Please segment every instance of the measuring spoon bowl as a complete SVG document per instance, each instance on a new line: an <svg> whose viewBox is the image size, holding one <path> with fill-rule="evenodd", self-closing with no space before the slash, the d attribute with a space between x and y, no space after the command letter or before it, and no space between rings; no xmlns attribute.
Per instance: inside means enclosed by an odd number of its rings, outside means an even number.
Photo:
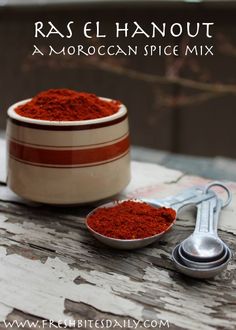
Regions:
<svg viewBox="0 0 236 330"><path fill-rule="evenodd" d="M224 245L222 241L217 237L213 235L201 234L195 235L197 234L193 234L190 236L181 243L181 247L188 259L190 259L194 261L205 260L214 260L218 258L222 254L224 249Z"/></svg>
<svg viewBox="0 0 236 330"><path fill-rule="evenodd" d="M226 260L228 252L226 247L224 247L224 249L222 253L222 255L220 255L218 259L210 261L194 261L190 259L187 257L182 249L181 245L180 245L178 250L179 256L182 260L182 263L189 267L195 268L199 268L203 269L212 268L217 266L221 264Z"/></svg>
<svg viewBox="0 0 236 330"><path fill-rule="evenodd" d="M164 231L155 235L149 237L137 239L118 239L105 236L99 233L94 230L89 226L88 221L89 217L100 208L106 208L113 207L117 205L117 201L113 201L115 202L110 202L102 205L96 208L91 212L87 215L85 223L87 228L95 238L104 244L113 248L127 250L129 250L141 248L149 245L160 239L164 234L170 230L176 221L176 216L175 218L167 229ZM155 205L157 204L147 203L150 205L154 207L158 208L161 206ZM140 200L135 199L134 202L142 202L144 201ZM118 202L122 202L126 200L122 200Z"/></svg>
<svg viewBox="0 0 236 330"><path fill-rule="evenodd" d="M99 206L87 215L85 224L88 229L95 238L104 244L113 248L120 249L129 250L141 248L149 245L160 239L166 232L170 230L176 221L176 217L174 220L166 230L162 232L152 236L146 238L138 239L117 239L105 236L93 230L88 224L88 220L91 214L95 212L100 208L108 207L112 207L116 205L117 201L113 201ZM135 199L132 201L139 202L144 202L156 208L165 207L173 208L177 212L184 207L193 206L199 203L203 200L207 200L214 197L215 194L212 190L203 195L203 189L197 188L189 189L180 194L175 196L171 196L163 200L159 200ZM170 204L174 201L177 201L177 205L173 206ZM125 199L119 201L120 202L126 201Z"/></svg>
<svg viewBox="0 0 236 330"><path fill-rule="evenodd" d="M181 247L187 258L194 261L205 261L208 259L210 261L218 260L224 249L224 244L222 240L218 237L217 230L217 226L220 213L223 203L221 199L215 197L204 202L198 205L197 218L194 232L186 239L181 243Z"/></svg>
<svg viewBox="0 0 236 330"><path fill-rule="evenodd" d="M166 207L173 208L177 212L184 207L194 205L196 205L204 200L210 199L216 196L214 192L210 190L205 193L202 192L207 189L204 187L193 186L192 188L186 190L179 194L162 199L142 199L140 200L136 199L133 201L140 202L144 202L149 204L154 207ZM122 239L117 239L105 236L93 230L88 224L88 219L93 212L96 212L97 209L101 207L112 207L116 205L117 201L101 205L95 209L87 215L85 224L93 236L101 242L113 248L129 250L140 248L144 247L158 240L168 231L169 231L176 221L176 217L174 220L166 230L160 233L147 238L126 240ZM124 200L120 200L119 202L126 201Z"/></svg>
<svg viewBox="0 0 236 330"><path fill-rule="evenodd" d="M185 275L195 278L204 279L211 278L217 275L223 271L227 266L232 256L232 254L229 248L227 247L226 246L227 251L227 255L225 259L221 264L217 266L204 269L200 269L195 267L190 267L185 265L179 254L179 245L178 245L173 249L172 254L172 260L177 270Z"/></svg>

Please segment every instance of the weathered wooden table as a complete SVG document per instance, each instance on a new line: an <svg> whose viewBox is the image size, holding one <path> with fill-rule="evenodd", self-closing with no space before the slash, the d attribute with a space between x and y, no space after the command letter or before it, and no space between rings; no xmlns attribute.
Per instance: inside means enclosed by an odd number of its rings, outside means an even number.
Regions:
<svg viewBox="0 0 236 330"><path fill-rule="evenodd" d="M40 328L49 329L64 322L74 327L86 329L112 328L121 329L135 328L140 329L143 321L143 327L156 328L211 330L216 329L236 329L236 264L234 259L222 274L211 280L196 280L183 276L176 271L171 261L170 256L173 247L193 231L194 217L191 211L182 213L173 229L158 242L145 248L130 252L113 250L96 241L85 228L84 216L95 206L59 208L27 203L10 192L5 184L5 174L1 171L0 182L0 327L7 328L7 322L15 322L11 328L17 329L16 321L27 322L22 324L25 329ZM207 181L200 178L187 176L178 171L167 169L157 165L133 162L132 167L132 181L121 197L128 196L163 197L195 184L203 184ZM234 193L234 200L230 207L223 211L220 223L220 235L235 252L236 242L236 207L235 203L236 183L228 183ZM3 146L0 150L0 165L3 170ZM54 321L54 326L49 321Z"/></svg>

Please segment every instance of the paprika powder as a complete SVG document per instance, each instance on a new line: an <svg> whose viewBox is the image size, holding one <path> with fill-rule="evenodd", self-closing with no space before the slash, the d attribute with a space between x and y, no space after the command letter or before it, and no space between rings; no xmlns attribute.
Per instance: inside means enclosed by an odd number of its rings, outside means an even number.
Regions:
<svg viewBox="0 0 236 330"><path fill-rule="evenodd" d="M28 102L15 108L16 113L22 116L36 119L52 121L76 121L96 119L109 116L115 114L119 109L121 104L119 101L111 100L104 100L93 94L83 92L79 92L68 89L49 89L51 90L44 91L38 94Z"/></svg>
<svg viewBox="0 0 236 330"><path fill-rule="evenodd" d="M172 209L163 207L157 208L144 202L128 200L127 201L119 202L114 206L106 208L104 207L99 208L88 217L87 223L89 227L98 233L111 238L120 239L141 239L155 235L167 230L176 218L176 212Z"/></svg>

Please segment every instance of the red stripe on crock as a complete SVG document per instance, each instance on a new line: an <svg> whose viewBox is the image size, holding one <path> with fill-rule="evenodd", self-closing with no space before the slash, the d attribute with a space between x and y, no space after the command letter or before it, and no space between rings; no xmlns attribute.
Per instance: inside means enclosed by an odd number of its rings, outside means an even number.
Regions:
<svg viewBox="0 0 236 330"><path fill-rule="evenodd" d="M129 137L127 136L122 140L113 144L106 146L87 149L58 150L52 149L46 149L31 147L11 141L9 143L9 151L10 155L17 159L30 163L46 165L62 165L66 166L75 165L87 165L95 163L103 162L117 157L126 152L129 148Z"/></svg>
<svg viewBox="0 0 236 330"><path fill-rule="evenodd" d="M64 165L46 165L34 163L31 163L26 161L20 160L12 156L10 156L10 158L18 162L31 166L49 168L62 169L66 169L70 168L71 169L80 168L84 168L98 166L111 163L120 159L124 157L126 157L129 152L129 148L126 152L117 157L107 161L96 163L91 164L75 165L66 166Z"/></svg>
<svg viewBox="0 0 236 330"><path fill-rule="evenodd" d="M42 130L57 131L73 131L84 130L93 129L112 126L119 123L123 121L127 118L127 112L126 114L119 118L118 118L104 122L78 125L73 125L67 126L62 124L60 125L55 124L51 125L40 124L40 120L38 123L31 123L17 120L12 118L8 116L8 120L9 120L14 124L21 127L25 127L29 128ZM108 117L103 117L106 118Z"/></svg>

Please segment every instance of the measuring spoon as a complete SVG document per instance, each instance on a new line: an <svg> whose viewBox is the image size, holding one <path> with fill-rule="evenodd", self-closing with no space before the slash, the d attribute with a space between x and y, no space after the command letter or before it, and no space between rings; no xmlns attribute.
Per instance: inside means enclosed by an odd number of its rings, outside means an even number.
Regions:
<svg viewBox="0 0 236 330"><path fill-rule="evenodd" d="M213 229L214 215L214 210L216 206L216 199L214 198L210 200L204 201L198 205L198 208L196 224L194 232L186 239L181 243L181 248L184 254L188 259L197 261L206 260L206 259L210 260L217 259L222 253L224 249L222 242L215 233Z"/></svg>
<svg viewBox="0 0 236 330"><path fill-rule="evenodd" d="M224 250L224 244L218 236L217 232L216 225L214 225L214 213L217 203L217 198L212 198L211 200L205 201L198 205L198 210L196 224L194 232L186 239L181 243L181 250L189 260L198 261L206 260L211 261L218 258L223 254ZM229 189L224 184L217 182L208 185L204 191L204 192L208 192L211 187L215 186L219 186L225 189L229 197L225 202L219 201L218 210L218 217L221 208L229 204L232 198L232 195Z"/></svg>
<svg viewBox="0 0 236 330"><path fill-rule="evenodd" d="M157 208L165 206L165 207L169 207L169 205L176 211L176 216L174 220L166 230L160 233L146 238L134 239L118 239L105 236L93 230L88 224L88 220L90 216L100 208L106 208L113 207L117 205L117 201L112 202L104 204L95 209L87 215L86 220L86 225L88 229L96 239L109 246L115 248L120 249L124 249L129 250L144 247L156 241L162 237L167 231L169 231L176 221L177 213L180 209L187 206L192 205L198 204L204 200L212 198L216 194L212 191L208 191L205 195L201 189L201 195L199 192L199 187L196 189L198 190L197 194L192 192L195 189L191 189L175 196L169 197L165 200L152 200L151 202L148 200L132 200L135 202L145 202ZM167 199L170 204L166 204ZM126 200L120 200L121 203Z"/></svg>
<svg viewBox="0 0 236 330"><path fill-rule="evenodd" d="M202 269L206 268L215 267L223 263L224 262L227 255L227 249L224 243L219 239L222 243L223 249L222 253L215 260L207 261L210 259L196 261L191 258L187 255L183 249L182 244L180 244L178 251L180 257L185 265L186 265L193 268L202 268ZM215 202L217 202L216 209L214 213L213 228L214 233L215 231L215 236L219 237L218 236L217 231L217 225L221 208L222 208L222 200L219 199Z"/></svg>

